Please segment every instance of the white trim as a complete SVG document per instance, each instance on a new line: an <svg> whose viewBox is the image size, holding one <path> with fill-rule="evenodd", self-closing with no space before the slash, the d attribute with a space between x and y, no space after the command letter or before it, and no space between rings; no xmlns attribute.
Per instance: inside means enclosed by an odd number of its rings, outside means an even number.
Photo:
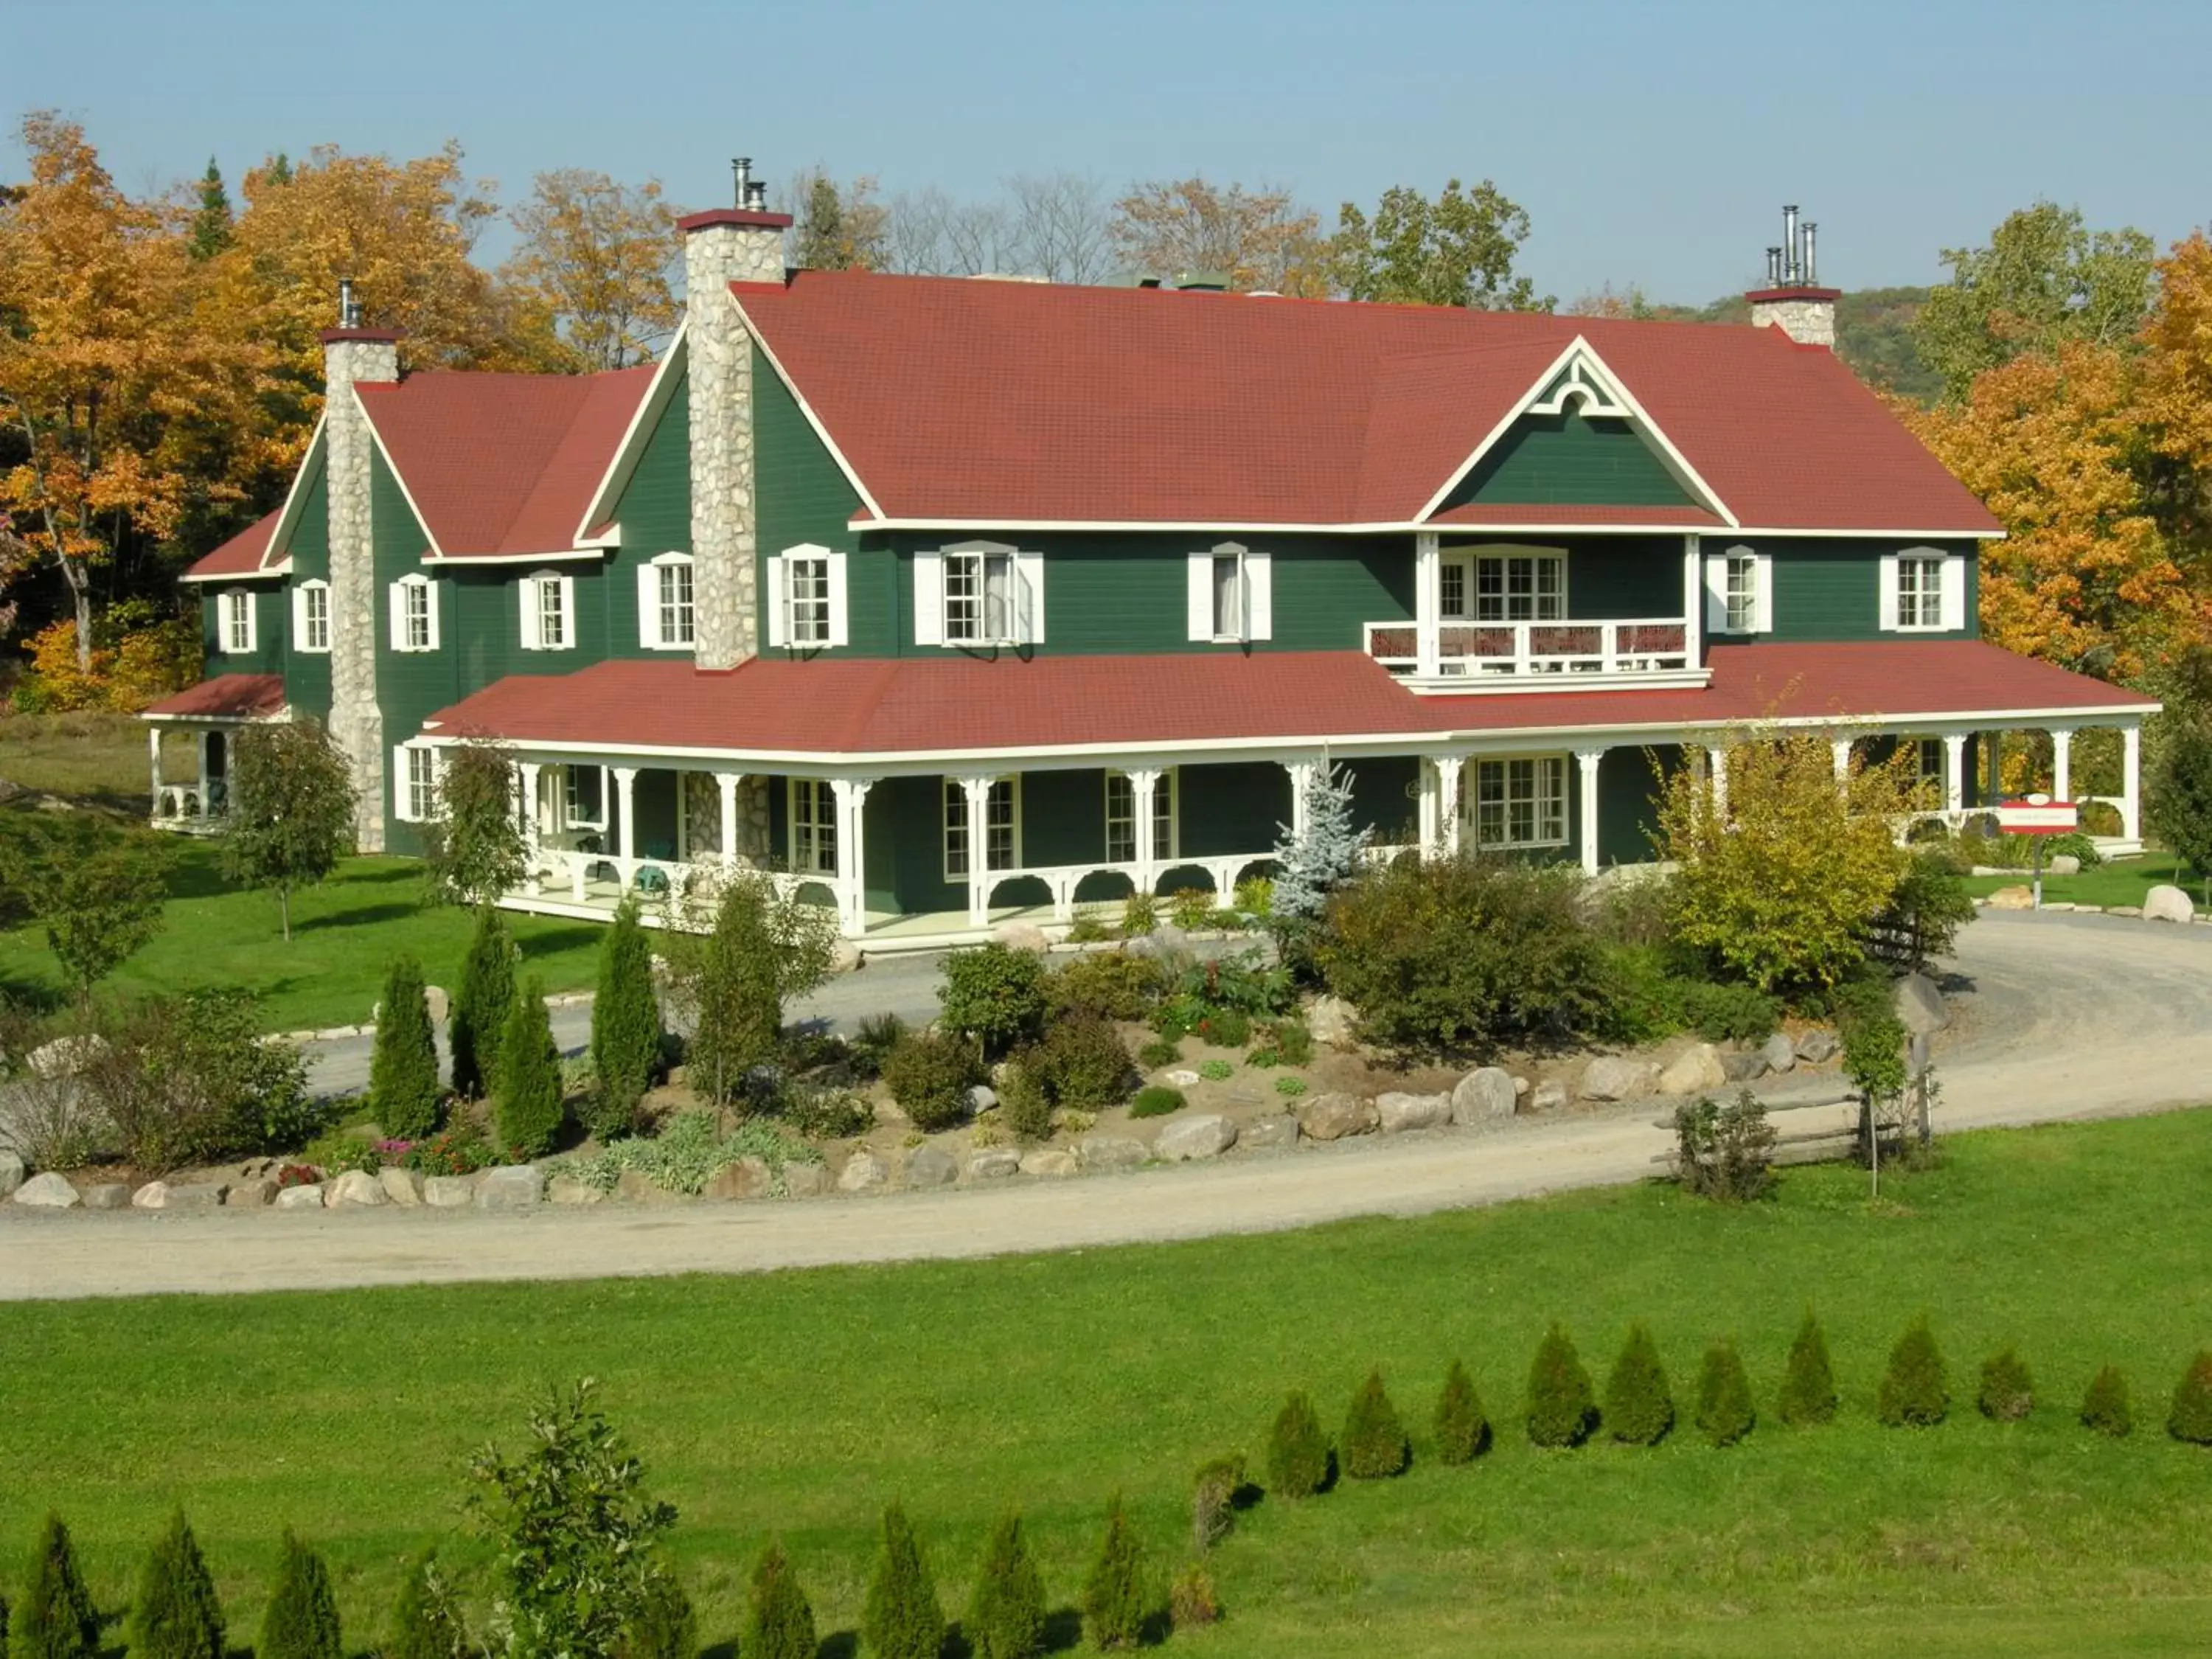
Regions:
<svg viewBox="0 0 2212 1659"><path fill-rule="evenodd" d="M768 580L766 643L771 648L783 648L788 644L789 624L788 611L788 572L786 562L787 553L769 555L765 561Z"/></svg>
<svg viewBox="0 0 2212 1659"><path fill-rule="evenodd" d="M445 767L441 750L418 739L394 746L392 815L396 822L422 823L434 821L437 813L437 793ZM425 755L429 775L428 785L429 811L420 812L412 810L415 782L412 775L412 756Z"/></svg>
<svg viewBox="0 0 2212 1659"><path fill-rule="evenodd" d="M308 445L288 490L262 553L262 569L270 570L269 556L287 548L307 495L312 489L312 476L319 476L327 466L327 454L323 447L327 412L319 414Z"/></svg>
<svg viewBox="0 0 2212 1659"><path fill-rule="evenodd" d="M836 793L825 787L837 780L793 775L786 777L787 867L795 874L815 879L840 875L845 828ZM827 821L810 820L810 827L815 830L818 847L820 831L826 826L830 836L831 856L827 868L818 864L801 864L799 857L799 799L802 785L813 796L817 806L828 805Z"/></svg>
<svg viewBox="0 0 2212 1659"><path fill-rule="evenodd" d="M349 383L347 389L362 413L376 449L383 454L386 462L428 545L428 553L422 562L427 563L432 558L443 562L447 556L428 520L412 495L402 471L377 428L367 401L359 397L357 385ZM380 386L398 383L375 382Z"/></svg>
<svg viewBox="0 0 2212 1659"><path fill-rule="evenodd" d="M1246 608L1245 624L1246 635L1249 641L1265 641L1272 639L1272 555L1263 551L1247 551L1243 559Z"/></svg>
<svg viewBox="0 0 2212 1659"><path fill-rule="evenodd" d="M1528 523L1439 522L1415 520L1310 523L1248 520L983 520L921 517L851 520L848 526L857 532L887 531L1020 533L1115 532L1267 536L1282 534L1364 535L1383 533L1560 534L1611 536L1712 533L1715 526L1671 523L1588 522ZM1725 524L1721 527L1738 535L1770 538L1834 538L1868 540L2002 540L2008 533L2002 529L1977 530L1911 528L1825 529L1747 526Z"/></svg>
<svg viewBox="0 0 2212 1659"><path fill-rule="evenodd" d="M880 520L885 517L881 507L830 434L829 430L769 343L762 331L744 308L742 300L733 291L730 298L753 343L757 346L854 489L875 519Z"/></svg>
<svg viewBox="0 0 2212 1659"><path fill-rule="evenodd" d="M826 553L829 563L830 635L829 646L834 649L849 646L849 608L848 596L848 553L832 549Z"/></svg>
<svg viewBox="0 0 2212 1659"><path fill-rule="evenodd" d="M936 576L936 603L930 614L936 638L921 638L924 625L922 554L916 555L916 599L917 643L933 643L951 650L1005 648L1042 641L1042 555L1026 554L1011 544L972 539L928 550L927 557ZM979 557L979 586L975 597L978 632L971 637L953 638L949 624L949 600L945 580L945 561L949 556ZM995 635L985 631L988 623L988 559L1001 556L1006 561L1010 614L1005 631Z"/></svg>
<svg viewBox="0 0 2212 1659"><path fill-rule="evenodd" d="M1009 785L1012 811L1011 863L995 871L988 866L988 807L977 816L974 828L982 832L984 844L981 851L972 843L966 849L969 870L956 875L950 869L949 833L952 826L946 814L946 788L960 792L963 830L969 828L965 813L965 775L939 774L940 860L939 876L946 884L963 884L972 885L979 880L1009 879L1023 872L1024 823L1022 774L1018 770L991 774L988 779L993 791L1001 783Z"/></svg>
<svg viewBox="0 0 2212 1659"><path fill-rule="evenodd" d="M516 586L520 604L520 638L522 650L532 652L565 652L577 649L579 631L573 577L557 571L539 569L524 577ZM561 624L561 640L556 643L547 643L543 635L544 589L549 582L555 587Z"/></svg>
<svg viewBox="0 0 2212 1659"><path fill-rule="evenodd" d="M696 649L697 623L696 612L697 597L696 565L692 554L673 549L640 563L637 568L639 635L641 648L663 652L690 652ZM693 568L692 639L668 641L661 633L660 570L677 566Z"/></svg>
<svg viewBox="0 0 2212 1659"><path fill-rule="evenodd" d="M176 579L180 582L195 586L218 583L256 582L279 580L291 574L292 562L288 558L278 565L248 571L210 573L196 575L185 573Z"/></svg>
<svg viewBox="0 0 2212 1659"><path fill-rule="evenodd" d="M1212 583L1212 562L1217 553L1194 551L1187 555L1187 640L1193 642L1211 642L1216 638L1212 626L1213 598Z"/></svg>
<svg viewBox="0 0 2212 1659"><path fill-rule="evenodd" d="M416 570L398 577L387 588L389 648L398 654L432 654L441 648L440 604L437 581ZM425 592L426 644L416 645L409 641L407 592L418 589Z"/></svg>
<svg viewBox="0 0 2212 1659"><path fill-rule="evenodd" d="M562 562L600 562L606 556L604 547L588 546L538 552L508 552L479 555L452 555L424 557L419 562L425 566L493 566Z"/></svg>
<svg viewBox="0 0 2212 1659"><path fill-rule="evenodd" d="M580 546L592 544L592 528L611 514L615 504L634 475L643 448L642 438L672 399L673 389L688 359L685 323L681 323L656 368L574 533ZM610 545L618 542L618 534L596 544Z"/></svg>
<svg viewBox="0 0 2212 1659"><path fill-rule="evenodd" d="M1015 551L1012 561L1013 635L1015 644L1034 646L1046 641L1045 556L1041 552Z"/></svg>
<svg viewBox="0 0 2212 1659"><path fill-rule="evenodd" d="M1478 850L1539 850L1565 848L1575 840L1574 782L1569 769L1570 755L1565 751L1547 750L1528 753L1468 755L1473 778L1462 777L1461 808L1472 844ZM1537 834L1531 838L1486 840L1481 834L1482 784L1486 768L1508 768L1521 761L1532 763L1532 781L1538 791L1530 797L1532 810L1540 818L1549 814L1550 796L1541 787L1549 781L1543 768L1556 766L1558 834L1547 834L1540 822ZM1511 799L1509 793L1502 804L1510 818Z"/></svg>
<svg viewBox="0 0 2212 1659"><path fill-rule="evenodd" d="M332 617L330 582L321 578L309 578L291 587L292 649L302 655L326 655L330 653ZM319 646L310 643L307 600L312 592L324 595L323 625L323 642Z"/></svg>
<svg viewBox="0 0 2212 1659"><path fill-rule="evenodd" d="M1716 638L1746 638L1773 632L1772 588L1773 556L1741 542L1704 554L1705 629L1708 636ZM1729 604L1728 580L1729 562L1741 558L1752 562L1751 626L1742 629L1731 628L1728 623Z"/></svg>

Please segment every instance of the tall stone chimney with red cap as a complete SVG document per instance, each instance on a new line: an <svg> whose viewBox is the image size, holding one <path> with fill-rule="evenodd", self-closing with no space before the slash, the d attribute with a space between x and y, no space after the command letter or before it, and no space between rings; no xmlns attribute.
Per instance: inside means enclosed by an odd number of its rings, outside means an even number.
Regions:
<svg viewBox="0 0 2212 1659"><path fill-rule="evenodd" d="M701 669L730 670L756 654L759 622L751 338L730 292L731 283L781 283L785 277L783 237L792 216L766 210L765 184L753 178L749 158L733 161L735 206L694 214L678 222L684 240L691 541L696 663Z"/></svg>
<svg viewBox="0 0 2212 1659"><path fill-rule="evenodd" d="M1801 220L1796 204L1784 207L1784 242L1766 250L1767 285L1747 293L1753 326L1776 325L1800 343L1834 349L1836 305L1841 291L1817 286L1815 224Z"/></svg>

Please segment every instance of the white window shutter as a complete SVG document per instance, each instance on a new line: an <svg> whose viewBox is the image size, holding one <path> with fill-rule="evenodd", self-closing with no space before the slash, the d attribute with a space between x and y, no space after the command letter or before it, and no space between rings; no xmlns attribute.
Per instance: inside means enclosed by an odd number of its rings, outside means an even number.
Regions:
<svg viewBox="0 0 2212 1659"><path fill-rule="evenodd" d="M779 553L766 559L768 576L768 643L770 647L782 647L789 642L788 617L788 569L786 558Z"/></svg>
<svg viewBox="0 0 2212 1659"><path fill-rule="evenodd" d="M1773 605L1772 597L1773 561L1771 556L1757 556L1754 563L1755 601L1753 627L1755 632L1764 635L1773 632Z"/></svg>
<svg viewBox="0 0 2212 1659"><path fill-rule="evenodd" d="M850 642L847 592L847 553L833 550L828 556L830 630L829 645L833 647L845 647Z"/></svg>
<svg viewBox="0 0 2212 1659"><path fill-rule="evenodd" d="M435 652L441 647L440 616L440 592L438 585L434 581L425 580L424 586L428 629L428 649Z"/></svg>
<svg viewBox="0 0 2212 1659"><path fill-rule="evenodd" d="M1725 555L1706 556L1704 563L1705 628L1707 635L1720 635L1728 634L1727 575L1728 563Z"/></svg>
<svg viewBox="0 0 2212 1659"><path fill-rule="evenodd" d="M527 652L544 649L540 607L541 597L540 579L530 576L517 585L520 605L520 647Z"/></svg>
<svg viewBox="0 0 2212 1659"><path fill-rule="evenodd" d="M660 646L659 622L659 566L643 562L637 569L637 606L640 645L647 649Z"/></svg>
<svg viewBox="0 0 2212 1659"><path fill-rule="evenodd" d="M1960 629L1966 626L1966 560L1961 556L1954 556L1945 558L1941 568L1941 626L1947 630Z"/></svg>
<svg viewBox="0 0 2212 1659"><path fill-rule="evenodd" d="M302 586L293 586L289 592L291 616L292 643L295 649L304 649L307 644L306 589Z"/></svg>
<svg viewBox="0 0 2212 1659"><path fill-rule="evenodd" d="M1251 641L1265 641L1272 638L1272 556L1266 553L1247 553L1243 560L1246 605L1246 637Z"/></svg>
<svg viewBox="0 0 2212 1659"><path fill-rule="evenodd" d="M917 551L913 560L915 638L916 645L936 646L944 644L944 609L942 557L937 550Z"/></svg>
<svg viewBox="0 0 2212 1659"><path fill-rule="evenodd" d="M578 644L579 615L576 605L574 579L572 575L563 574L558 578L561 616L562 629L562 648L574 649Z"/></svg>
<svg viewBox="0 0 2212 1659"><path fill-rule="evenodd" d="M387 589L388 618L391 648L395 651L406 650L405 593L403 584L395 582Z"/></svg>
<svg viewBox="0 0 2212 1659"><path fill-rule="evenodd" d="M1884 631L1896 631L1899 626L1899 562L1897 555L1885 555L1880 560L1878 627Z"/></svg>
<svg viewBox="0 0 2212 1659"><path fill-rule="evenodd" d="M1041 553L1017 552L1013 563L1017 591L1017 639L1019 643L1039 644L1045 641L1044 556Z"/></svg>
<svg viewBox="0 0 2212 1659"><path fill-rule="evenodd" d="M1211 641L1214 638L1213 623L1212 554L1195 552L1188 557L1188 637L1193 641Z"/></svg>

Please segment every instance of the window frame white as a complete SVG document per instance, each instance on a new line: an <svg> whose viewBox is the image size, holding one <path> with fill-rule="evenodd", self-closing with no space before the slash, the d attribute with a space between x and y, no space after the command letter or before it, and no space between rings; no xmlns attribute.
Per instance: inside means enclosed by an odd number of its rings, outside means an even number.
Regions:
<svg viewBox="0 0 2212 1659"><path fill-rule="evenodd" d="M1008 774L994 778L984 812L986 873L994 877L1021 869L1023 834L1021 774ZM949 884L964 884L969 878L965 790L961 778L946 774L940 781L942 864L944 880ZM1007 861L1002 865L990 862L994 826L992 821L993 809L1000 799L1001 789L1006 802ZM955 869L954 852L956 839L962 848L963 866Z"/></svg>
<svg viewBox="0 0 2212 1659"><path fill-rule="evenodd" d="M1571 562L1567 550L1515 544L1458 545L1441 551L1438 556L1438 614L1440 622L1470 624L1500 624L1518 622L1556 623L1571 620ZM1526 616L1510 615L1512 565L1518 561L1530 564L1529 611ZM1482 577L1485 565L1499 566L1499 615L1485 616ZM1462 588L1461 611L1455 613L1445 606L1444 593L1455 577ZM1540 572L1547 568L1556 571L1555 592L1548 595L1542 591ZM1545 614L1538 600L1556 599L1555 614Z"/></svg>
<svg viewBox="0 0 2212 1659"><path fill-rule="evenodd" d="M1043 554L993 541L969 541L917 551L913 559L913 588L915 644L965 651L1018 648L1044 643L1046 629L1045 560ZM952 628L954 603L949 561L964 561L975 558L982 588L973 599L982 607L975 617L976 634L956 635ZM1002 559L1008 572L1006 628L1000 635L988 633L988 587L991 563Z"/></svg>
<svg viewBox="0 0 2212 1659"><path fill-rule="evenodd" d="M1225 542L1188 555L1187 637L1192 642L1241 645L1272 638L1272 556L1235 542ZM1224 617L1221 601L1220 567L1233 561L1234 616Z"/></svg>
<svg viewBox="0 0 2212 1659"><path fill-rule="evenodd" d="M437 815L437 795L442 771L441 751L430 745L416 743L398 744L395 750L393 816L398 821L417 823L433 822Z"/></svg>
<svg viewBox="0 0 2212 1659"><path fill-rule="evenodd" d="M301 654L328 655L331 651L331 588L327 580L312 577L295 585L292 591L293 649Z"/></svg>
<svg viewBox="0 0 2212 1659"><path fill-rule="evenodd" d="M1880 631L1909 634L1931 634L1960 632L1966 628L1966 556L1939 548L1914 545L1882 556L1880 566L1879 623ZM1907 566L1929 573L1927 583L1917 578L1912 585L1913 620L1905 620L1905 572ZM1931 595L1935 610L1934 620L1926 620L1926 605Z"/></svg>
<svg viewBox="0 0 2212 1659"><path fill-rule="evenodd" d="M608 827L610 789L606 767L601 765L569 763L562 764L561 810L562 827L565 830L581 830L603 833ZM595 776L599 799L595 817L586 817L579 811L578 779L588 773Z"/></svg>
<svg viewBox="0 0 2212 1659"><path fill-rule="evenodd" d="M1139 862L1137 852L1134 785L1127 773L1110 769L1104 774L1103 795L1105 832L1105 861L1109 864L1133 864ZM1152 798L1152 862L1172 861L1179 857L1180 831L1177 784L1180 769L1170 768L1158 773ZM1117 833L1128 851L1117 855Z"/></svg>
<svg viewBox="0 0 2212 1659"><path fill-rule="evenodd" d="M842 647L849 643L849 622L847 600L847 554L818 544L803 544L783 550L766 560L769 595L766 609L768 646L808 653ZM803 574L820 584L820 594L802 601L800 595ZM800 604L818 608L801 629Z"/></svg>
<svg viewBox="0 0 2212 1659"><path fill-rule="evenodd" d="M402 654L422 654L437 652L441 643L438 585L429 575L412 571L393 581L388 592L390 649ZM422 624L418 639L416 624L419 621Z"/></svg>
<svg viewBox="0 0 2212 1659"><path fill-rule="evenodd" d="M646 650L681 652L695 650L697 638L697 598L696 562L690 553L671 550L638 565L637 599L640 647ZM672 607L676 616L689 622L680 638L672 635L664 625ZM688 595L672 599L664 596L664 586L688 586ZM680 580L669 574L679 569L688 574Z"/></svg>
<svg viewBox="0 0 2212 1659"><path fill-rule="evenodd" d="M519 584L519 605L521 644L524 650L551 652L577 649L577 617L573 576L550 569L532 573ZM555 624L550 638L546 623L550 619Z"/></svg>
<svg viewBox="0 0 2212 1659"><path fill-rule="evenodd" d="M793 873L833 877L840 874L836 793L830 779L790 775L787 780L787 863Z"/></svg>
<svg viewBox="0 0 2212 1659"><path fill-rule="evenodd" d="M244 656L254 653L258 641L258 608L252 591L241 586L222 589L218 596L217 631L219 654L226 656Z"/></svg>
<svg viewBox="0 0 2212 1659"><path fill-rule="evenodd" d="M1485 851L1557 850L1571 845L1574 829L1571 757L1565 753L1534 754L1471 757L1469 767L1474 775L1464 796L1469 803L1466 826L1474 847ZM1525 836L1513 834L1516 769L1528 768L1528 787L1525 796L1530 829ZM1500 815L1501 833L1494 837L1484 834L1486 811L1492 804L1487 787L1494 775L1503 787L1495 804Z"/></svg>
<svg viewBox="0 0 2212 1659"><path fill-rule="evenodd" d="M1773 632L1772 556L1741 543L1705 556L1704 571L1705 592L1705 630L1711 636L1742 637ZM1743 601L1743 615L1737 615L1738 585L1735 578L1740 569L1745 577L1740 596Z"/></svg>

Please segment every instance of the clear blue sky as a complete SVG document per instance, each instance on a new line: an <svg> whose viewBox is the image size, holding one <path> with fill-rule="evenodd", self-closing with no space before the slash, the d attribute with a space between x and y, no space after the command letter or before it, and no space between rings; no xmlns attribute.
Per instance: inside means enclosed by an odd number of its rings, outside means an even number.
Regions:
<svg viewBox="0 0 2212 1659"><path fill-rule="evenodd" d="M1667 299L1703 301L1755 278L1786 200L1820 222L1822 278L1848 287L1935 280L1940 247L1980 241L2004 212L2041 194L2081 208L2094 225L2136 224L2166 243L2208 220L2212 3L2055 0L1641 4L1571 0L1492 5L1267 3L668 3L666 0L0 0L0 113L52 106L84 122L118 179L134 190L197 173L212 151L232 179L266 153L326 143L408 156L457 137L471 167L514 192L534 171L569 165L661 180L688 206L726 200L728 156L748 152L777 180L803 165L982 197L1007 173L1079 169L1109 182L1190 174L1288 185L1325 213L1400 181L1433 191L1449 176L1492 179L1534 217L1523 268L1564 299L1609 281ZM20 171L20 149L0 147L0 174Z"/></svg>

